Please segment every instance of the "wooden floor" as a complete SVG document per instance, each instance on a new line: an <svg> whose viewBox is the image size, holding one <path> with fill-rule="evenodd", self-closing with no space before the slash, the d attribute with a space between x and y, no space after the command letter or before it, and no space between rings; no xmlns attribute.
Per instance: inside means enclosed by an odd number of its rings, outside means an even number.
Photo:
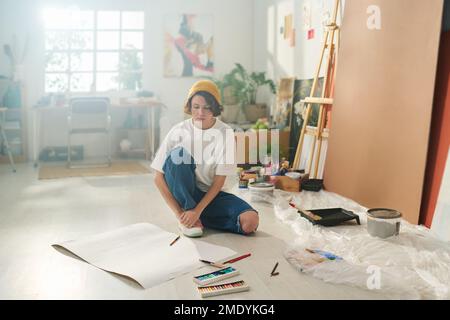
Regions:
<svg viewBox="0 0 450 320"><path fill-rule="evenodd" d="M61 253L52 248L50 244L103 232L135 223L144 222L155 224L170 232L177 232L176 221L153 184L151 174L136 176L81 178L71 178L39 181L37 177L38 171L30 164L17 165L17 173L11 173L9 165L0 165L0 299L200 299L191 277L202 271L196 271L150 289L145 290L129 279L105 272L77 259ZM250 237L207 231L203 241L228 247L240 253L252 252L252 256L234 264L242 273L241 278L250 284L251 290L247 292L215 297L220 299L379 299L384 297L372 292L345 286L329 284L298 272L282 257L287 243L294 241L295 236L289 227L276 219L271 207L254 205L260 212L260 228L256 235ZM270 277L271 269L278 260L280 276Z"/></svg>

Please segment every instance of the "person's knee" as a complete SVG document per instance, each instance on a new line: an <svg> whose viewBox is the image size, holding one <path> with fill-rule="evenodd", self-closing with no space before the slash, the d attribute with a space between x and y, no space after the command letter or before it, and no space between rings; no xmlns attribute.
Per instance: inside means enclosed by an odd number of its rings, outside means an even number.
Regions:
<svg viewBox="0 0 450 320"><path fill-rule="evenodd" d="M163 167L163 168L165 172L167 171L172 172L178 170L185 170L186 168L190 168L193 164L193 160L189 152L183 148L182 147L178 147L174 149L168 154L168 155Z"/></svg>
<svg viewBox="0 0 450 320"><path fill-rule="evenodd" d="M244 234L250 234L255 233L257 229L259 224L259 218L258 214L254 211L249 211L251 212L246 212L240 215L240 222L241 228Z"/></svg>

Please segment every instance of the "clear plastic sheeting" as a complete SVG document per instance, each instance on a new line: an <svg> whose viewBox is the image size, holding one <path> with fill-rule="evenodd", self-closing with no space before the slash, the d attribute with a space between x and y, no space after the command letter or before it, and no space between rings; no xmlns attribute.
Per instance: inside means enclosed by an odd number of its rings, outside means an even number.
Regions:
<svg viewBox="0 0 450 320"><path fill-rule="evenodd" d="M299 270L330 283L351 285L368 290L375 290L387 298L394 299L450 299L450 242L444 242L440 240L427 228L410 224L402 219L399 236L383 239L370 236L367 231L367 209L352 201L332 193L322 191L318 193L306 192L287 198L285 194L275 194L272 200L277 218L290 225L298 236L294 243L285 252L286 259ZM289 206L289 199L299 208L311 210L315 209L342 208L352 211L360 216L361 226L357 225L353 222L339 226L327 228L313 225L307 220L301 217L297 210ZM326 260L316 264L307 250L321 250L332 253L344 260Z"/></svg>
<svg viewBox="0 0 450 320"><path fill-rule="evenodd" d="M252 191L248 189L237 189L235 194L251 204L258 204L263 205L267 207L272 207L281 206L285 203L288 203L291 198L292 200L292 193L287 192L280 190L274 190L273 193L261 191L259 192Z"/></svg>

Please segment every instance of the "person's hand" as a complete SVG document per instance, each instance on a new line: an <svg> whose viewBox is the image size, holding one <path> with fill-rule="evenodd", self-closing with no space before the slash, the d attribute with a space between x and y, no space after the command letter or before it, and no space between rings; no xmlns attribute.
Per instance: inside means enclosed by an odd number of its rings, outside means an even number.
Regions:
<svg viewBox="0 0 450 320"><path fill-rule="evenodd" d="M189 228L191 228L195 226L198 224L201 213L196 211L197 210L190 210L183 212L180 217L180 222L185 226ZM201 221L200 224L201 226Z"/></svg>
<svg viewBox="0 0 450 320"><path fill-rule="evenodd" d="M193 225L193 227L197 227L203 229L203 225L200 219L196 220L198 221Z"/></svg>

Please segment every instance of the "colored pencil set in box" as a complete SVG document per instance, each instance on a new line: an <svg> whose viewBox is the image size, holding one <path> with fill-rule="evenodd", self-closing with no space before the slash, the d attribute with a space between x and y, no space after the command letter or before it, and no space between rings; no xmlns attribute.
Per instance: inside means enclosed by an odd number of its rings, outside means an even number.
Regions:
<svg viewBox="0 0 450 320"><path fill-rule="evenodd" d="M220 295L225 294L241 292L249 290L249 286L243 281L239 281L235 282L208 286L197 287L200 293L202 298Z"/></svg>
<svg viewBox="0 0 450 320"><path fill-rule="evenodd" d="M232 267L227 267L207 274L197 276L193 278L194 282L195 282L201 285L205 285L216 282L235 276L239 274L239 271Z"/></svg>

